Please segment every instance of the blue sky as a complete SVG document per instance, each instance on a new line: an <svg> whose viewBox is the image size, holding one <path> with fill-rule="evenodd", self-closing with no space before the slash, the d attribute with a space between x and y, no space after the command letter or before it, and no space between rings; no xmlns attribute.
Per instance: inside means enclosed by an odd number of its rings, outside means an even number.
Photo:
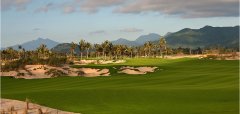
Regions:
<svg viewBox="0 0 240 114"><path fill-rule="evenodd" d="M1 47L4 47L13 45L36 39L39 37L45 38L49 38L58 42L72 42L70 41L79 42L81 38L93 43L98 43L107 40L115 40L119 38L125 38L131 40L135 40L138 36L151 33L157 33L164 36L168 32L175 32L184 28L200 28L206 25L217 26L234 26L239 25L239 13L238 11L239 7L238 0L205 0L200 1L194 0L171 0L167 2L164 0L91 0L2 0L1 3ZM187 2L184 5L183 2Z"/></svg>

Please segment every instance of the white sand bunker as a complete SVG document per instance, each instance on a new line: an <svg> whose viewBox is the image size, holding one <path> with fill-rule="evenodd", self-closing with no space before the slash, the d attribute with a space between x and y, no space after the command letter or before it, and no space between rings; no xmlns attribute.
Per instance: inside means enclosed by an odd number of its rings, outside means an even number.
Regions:
<svg viewBox="0 0 240 114"><path fill-rule="evenodd" d="M150 72L154 72L156 68L157 70L157 67L132 67L128 66L126 67L121 67L119 72L118 73L133 74L146 74Z"/></svg>
<svg viewBox="0 0 240 114"><path fill-rule="evenodd" d="M60 67L56 67L45 65L26 65L25 68L17 71L1 72L1 76L11 76L16 78L33 79L47 78L51 78L61 76L81 76L88 77L105 76L109 76L110 74L109 69L104 69L86 68L72 68L68 65L67 65Z"/></svg>
<svg viewBox="0 0 240 114"><path fill-rule="evenodd" d="M0 108L1 114L79 114L81 113L76 113L63 111L47 107L32 103L26 102L16 100L6 99L2 99L1 97L1 102L0 100L1 106Z"/></svg>
<svg viewBox="0 0 240 114"><path fill-rule="evenodd" d="M100 69L86 68L80 68L79 70L78 68L76 72L78 73L78 76L93 77L100 76L109 76L110 75L109 70L110 69Z"/></svg>

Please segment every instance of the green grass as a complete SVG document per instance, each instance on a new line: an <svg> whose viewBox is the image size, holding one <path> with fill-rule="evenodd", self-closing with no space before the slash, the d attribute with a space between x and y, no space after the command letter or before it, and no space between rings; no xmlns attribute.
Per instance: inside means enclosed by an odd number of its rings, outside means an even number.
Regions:
<svg viewBox="0 0 240 114"><path fill-rule="evenodd" d="M79 112L85 114L238 114L239 108L238 100L239 102L239 68L238 61L225 61L209 60L187 59L166 60L162 59L128 59L126 63L115 65L90 65L86 67L103 68L109 68L112 76L108 77L84 78L86 77L65 77L49 79L40 79L32 80L16 79L5 77L1 79L2 91L2 98L8 98L12 99L25 100L26 97L39 104L68 111ZM158 66L160 70L156 72L145 75L134 75L118 74L114 67L118 68L125 65L138 66ZM82 66L73 66L76 67L84 67Z"/></svg>

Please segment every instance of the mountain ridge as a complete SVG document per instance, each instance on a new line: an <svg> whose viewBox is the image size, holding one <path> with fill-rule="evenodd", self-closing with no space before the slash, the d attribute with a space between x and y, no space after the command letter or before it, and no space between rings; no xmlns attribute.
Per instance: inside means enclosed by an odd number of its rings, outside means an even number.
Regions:
<svg viewBox="0 0 240 114"><path fill-rule="evenodd" d="M150 41L154 41L158 40L161 36L158 34L154 33L150 33L146 35L142 35L137 38L134 40L133 41L122 38L116 39L118 40L110 41L114 44L116 45L123 44L121 45L136 46L143 45L145 42Z"/></svg>
<svg viewBox="0 0 240 114"><path fill-rule="evenodd" d="M16 50L18 50L18 46L21 45L23 49L24 48L26 50L34 50L40 46L41 44L45 44L47 47L48 48L50 49L54 47L60 43L55 41L54 41L48 38L44 38L38 37L37 39L25 42L21 44L17 44L12 46L4 47L6 48L1 48L1 50L11 47Z"/></svg>

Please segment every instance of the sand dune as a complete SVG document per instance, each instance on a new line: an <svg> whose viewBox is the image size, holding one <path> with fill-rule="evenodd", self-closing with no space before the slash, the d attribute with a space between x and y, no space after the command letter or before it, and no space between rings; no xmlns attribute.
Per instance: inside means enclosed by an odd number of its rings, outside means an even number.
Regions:
<svg viewBox="0 0 240 114"><path fill-rule="evenodd" d="M6 99L2 99L2 97L0 101L1 105L0 110L1 110L1 114L4 112L4 114L23 114L27 111L27 114L39 114L40 109L43 113L52 114L79 114L81 113L76 113L63 111L56 109L51 108L43 106L33 103L29 103L28 105L29 109L27 110L26 110L27 104L26 102L16 100Z"/></svg>
<svg viewBox="0 0 240 114"><path fill-rule="evenodd" d="M157 70L157 67L132 67L129 66L125 67L121 67L119 73L132 74L145 74L149 72L154 72L156 68Z"/></svg>

